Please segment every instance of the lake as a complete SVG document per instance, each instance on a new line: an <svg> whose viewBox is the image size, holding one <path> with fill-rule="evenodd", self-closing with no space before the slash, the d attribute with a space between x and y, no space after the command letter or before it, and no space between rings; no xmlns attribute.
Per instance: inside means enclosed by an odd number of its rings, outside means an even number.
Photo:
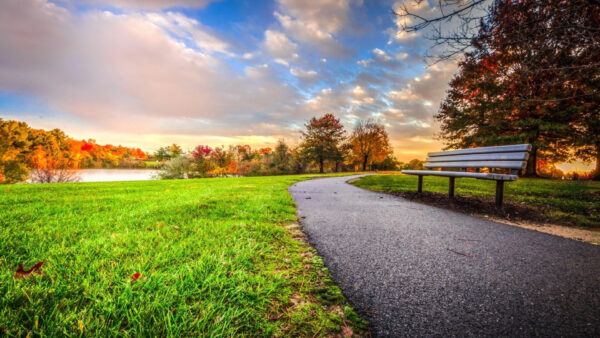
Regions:
<svg viewBox="0 0 600 338"><path fill-rule="evenodd" d="M142 169L83 169L76 171L80 179L79 182L98 182L121 181L136 181L157 179L155 177L157 172L156 170Z"/></svg>

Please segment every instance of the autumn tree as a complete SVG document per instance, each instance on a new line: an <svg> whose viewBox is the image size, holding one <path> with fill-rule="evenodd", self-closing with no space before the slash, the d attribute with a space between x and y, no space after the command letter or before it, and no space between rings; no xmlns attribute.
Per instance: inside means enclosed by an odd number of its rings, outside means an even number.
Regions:
<svg viewBox="0 0 600 338"><path fill-rule="evenodd" d="M214 148L212 152L210 153L210 157L211 159L217 167L221 168L225 168L229 167L233 160L233 154L229 152L222 146L223 147L218 147Z"/></svg>
<svg viewBox="0 0 600 338"><path fill-rule="evenodd" d="M600 80L600 43L596 37L600 24L600 6L580 1L547 1L523 0L518 1L495 1L486 17L482 20L478 34L469 41L469 50L460 63L459 71L450 84L450 89L436 117L441 123L442 135L446 140L449 148L508 144L517 142L530 143L533 147L527 168L527 175L534 176L540 158L554 162L568 160L575 154L600 159L600 144L596 145L598 131L597 127ZM573 152L574 147L580 150Z"/></svg>
<svg viewBox="0 0 600 338"><path fill-rule="evenodd" d="M168 147L169 151L169 155L172 157L176 157L182 154L182 149L179 145L175 144L175 143Z"/></svg>
<svg viewBox="0 0 600 338"><path fill-rule="evenodd" d="M280 171L283 172L290 170L292 158L292 155L288 146L284 140L279 140L273 152L272 159L272 165Z"/></svg>
<svg viewBox="0 0 600 338"><path fill-rule="evenodd" d="M417 159L412 159L407 163L402 166L402 169L418 170L422 170L425 169L424 165L424 161Z"/></svg>
<svg viewBox="0 0 600 338"><path fill-rule="evenodd" d="M309 160L318 163L320 173L324 173L324 165L325 161L338 161L342 159L342 152L341 148L344 138L345 131L339 120L332 114L327 114L320 118L313 117L305 126L306 130L302 132L302 142L301 147L303 155Z"/></svg>
<svg viewBox="0 0 600 338"><path fill-rule="evenodd" d="M304 156L302 147L300 145L290 149L291 159L291 169L293 173L297 174L301 174L306 172L308 167L310 164L306 157Z"/></svg>
<svg viewBox="0 0 600 338"><path fill-rule="evenodd" d="M31 150L31 141L29 135L30 129L25 122L9 121L5 121L0 118L0 183L14 183L24 180L28 174L28 168L27 163L28 154Z"/></svg>
<svg viewBox="0 0 600 338"><path fill-rule="evenodd" d="M196 176L202 177L206 177L207 173L212 169L214 163L211 159L211 155L213 151L211 147L204 145L198 145L194 150L191 155L193 160L194 166L194 171L196 174ZM180 155L175 157L181 157Z"/></svg>
<svg viewBox="0 0 600 338"><path fill-rule="evenodd" d="M32 173L31 177L33 182L40 183L73 182L79 180L76 174L73 170L76 166L76 160L74 159L70 150L69 140L65 133L58 129L55 129L48 132L37 130L32 133L32 146L34 150L30 159Z"/></svg>
<svg viewBox="0 0 600 338"><path fill-rule="evenodd" d="M371 119L364 121L359 121L355 126L349 141L352 159L360 163L363 171L366 171L368 166L373 163L383 161L391 152L391 148L389 142L389 136L383 125Z"/></svg>

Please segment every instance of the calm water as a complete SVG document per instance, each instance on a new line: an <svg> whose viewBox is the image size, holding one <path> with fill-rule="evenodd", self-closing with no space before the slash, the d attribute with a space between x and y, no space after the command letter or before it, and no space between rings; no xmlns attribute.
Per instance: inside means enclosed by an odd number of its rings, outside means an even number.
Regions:
<svg viewBox="0 0 600 338"><path fill-rule="evenodd" d="M80 178L79 182L97 182L120 181L131 181L150 180L154 179L157 172L156 170L140 169L84 169L76 171Z"/></svg>

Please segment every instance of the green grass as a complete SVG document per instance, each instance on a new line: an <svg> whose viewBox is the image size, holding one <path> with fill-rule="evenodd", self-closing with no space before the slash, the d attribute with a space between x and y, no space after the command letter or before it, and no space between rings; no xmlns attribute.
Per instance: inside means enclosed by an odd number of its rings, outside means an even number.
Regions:
<svg viewBox="0 0 600 338"><path fill-rule="evenodd" d="M302 241L302 232L288 225L296 221L295 205L286 187L311 176L279 176L275 177L33 185L10 185L0 187L0 335L91 336L128 335L157 336L185 336L194 335L227 336L308 335L327 336L340 334L343 327L359 331L362 324L331 279L321 260L310 246ZM45 261L42 275L15 280L14 275L19 263L29 268L39 261ZM131 276L138 271L143 276L133 283Z"/></svg>
<svg viewBox="0 0 600 338"><path fill-rule="evenodd" d="M517 181L505 183L505 203L513 203L539 211L547 221L570 226L593 228L600 228L600 182L565 181L559 180L521 178ZM371 190L386 192L417 191L417 176L409 175L376 175L362 178L353 182L354 185ZM456 180L456 194L462 196L468 196L484 198L493 203L495 192L495 181L460 178ZM423 191L447 194L448 190L448 178L429 176L424 177Z"/></svg>
<svg viewBox="0 0 600 338"><path fill-rule="evenodd" d="M160 162L156 161L145 161L145 167L148 168L156 168L160 167Z"/></svg>

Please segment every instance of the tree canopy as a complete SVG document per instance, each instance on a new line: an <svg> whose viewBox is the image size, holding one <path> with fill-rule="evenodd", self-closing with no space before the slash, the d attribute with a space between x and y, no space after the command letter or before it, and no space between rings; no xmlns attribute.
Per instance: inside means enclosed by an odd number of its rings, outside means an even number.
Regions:
<svg viewBox="0 0 600 338"><path fill-rule="evenodd" d="M531 0L515 1L494 1L488 16L481 22L479 32L470 42L470 49L459 64L459 72L451 81L449 90L436 117L441 123L441 135L446 141L449 148L508 144L521 142L533 144L533 148L527 168L527 175L536 175L538 160L563 161L577 157L596 160L596 178L600 177L600 61L600 41L597 36L600 31L600 6L589 2L552 0L543 1Z"/></svg>
<svg viewBox="0 0 600 338"><path fill-rule="evenodd" d="M302 141L301 148L304 155L307 159L317 162L319 165L319 172L323 174L325 161L341 161L343 158L343 153L341 148L344 138L345 131L339 120L332 114L326 114L320 118L313 117L305 126L306 130L302 131Z"/></svg>
<svg viewBox="0 0 600 338"><path fill-rule="evenodd" d="M361 164L363 171L367 170L367 166L368 166L375 162L380 162L386 159L391 153L391 148L389 142L389 137L383 125L371 119L364 121L358 121L355 126L349 141L349 145L351 150L351 158Z"/></svg>

